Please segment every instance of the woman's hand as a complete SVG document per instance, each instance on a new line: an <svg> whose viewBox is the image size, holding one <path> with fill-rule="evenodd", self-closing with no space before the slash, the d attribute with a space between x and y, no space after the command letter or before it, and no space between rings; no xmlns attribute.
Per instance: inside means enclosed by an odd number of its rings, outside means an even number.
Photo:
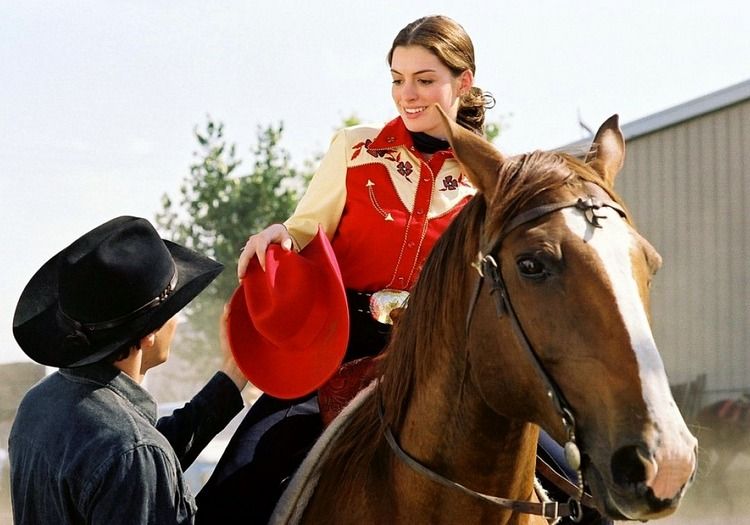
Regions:
<svg viewBox="0 0 750 525"><path fill-rule="evenodd" d="M260 232L249 237L240 255L237 270L238 279L242 279L245 275L249 263L253 256L257 256L262 269L265 271L265 256L267 248L271 244L280 244L284 250L290 251L293 245L291 237L284 225L280 224L272 224Z"/></svg>

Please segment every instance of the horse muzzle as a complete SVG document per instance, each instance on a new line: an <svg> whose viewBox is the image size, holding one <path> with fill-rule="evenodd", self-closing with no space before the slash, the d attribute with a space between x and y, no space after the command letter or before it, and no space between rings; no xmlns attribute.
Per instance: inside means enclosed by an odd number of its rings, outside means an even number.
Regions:
<svg viewBox="0 0 750 525"><path fill-rule="evenodd" d="M677 440L673 439L655 448L650 448L643 442L633 445L626 445L619 448L612 454L606 469L600 468L592 461L585 461L583 468L585 478L599 507L614 519L645 520L660 518L675 512L685 492L694 478L697 464L697 440L688 432Z"/></svg>

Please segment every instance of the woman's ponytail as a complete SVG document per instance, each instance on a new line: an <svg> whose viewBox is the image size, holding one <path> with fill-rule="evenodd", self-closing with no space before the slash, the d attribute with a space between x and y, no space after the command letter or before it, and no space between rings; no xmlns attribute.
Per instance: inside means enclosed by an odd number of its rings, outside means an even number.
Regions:
<svg viewBox="0 0 750 525"><path fill-rule="evenodd" d="M459 124L481 136L484 136L485 113L487 109L491 109L495 104L495 99L491 93L482 91L479 87L473 86L466 94L461 97L456 119Z"/></svg>

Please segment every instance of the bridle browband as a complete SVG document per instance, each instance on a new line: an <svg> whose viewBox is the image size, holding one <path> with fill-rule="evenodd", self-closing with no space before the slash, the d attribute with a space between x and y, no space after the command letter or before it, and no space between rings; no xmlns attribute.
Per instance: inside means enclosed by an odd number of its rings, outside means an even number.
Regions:
<svg viewBox="0 0 750 525"><path fill-rule="evenodd" d="M520 226L562 209L574 207L582 211L588 223L597 228L601 228L600 220L607 217L596 213L603 207L610 207L627 220L627 214L621 206L611 200L603 201L593 196L569 201L544 204L523 212L511 219L494 241L489 244L489 249L479 251L477 258L471 265L477 270L479 276L467 314L465 330L468 338L472 318L485 279L489 280L490 294L495 296L498 318L507 314L519 343L529 357L533 367L544 383L546 392L564 425L568 439L564 447L566 461L578 474L577 494L564 503L552 502L542 503L514 500L482 494L444 477L415 460L399 446L388 425L385 425L382 405L379 400L379 415L383 424L386 441L397 457L418 473L445 486L454 488L476 498L491 502L515 512L539 515L549 519L568 517L578 523L583 517L581 500L590 500L590 496L584 493L580 451L576 443L575 420L569 404L557 385L547 372L524 331L512 305L506 284L503 278L497 255L505 238L514 230Z"/></svg>

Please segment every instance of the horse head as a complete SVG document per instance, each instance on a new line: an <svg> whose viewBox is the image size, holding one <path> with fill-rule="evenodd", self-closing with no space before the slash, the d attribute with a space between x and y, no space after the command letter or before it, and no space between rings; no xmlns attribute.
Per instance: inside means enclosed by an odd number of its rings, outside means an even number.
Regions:
<svg viewBox="0 0 750 525"><path fill-rule="evenodd" d="M468 374L487 405L501 417L537 423L560 442L572 442L571 450L580 449L580 471L599 508L614 519L655 519L674 511L695 473L697 441L689 431L671 395L665 370L650 327L649 286L662 260L654 248L638 233L612 185L623 164L625 144L615 115L602 124L584 161L556 152L538 152L507 158L482 138L443 118L454 153L476 188L486 210L478 241L475 273L467 273L475 283L466 323ZM515 381L500 380L511 371L516 377Z"/></svg>

